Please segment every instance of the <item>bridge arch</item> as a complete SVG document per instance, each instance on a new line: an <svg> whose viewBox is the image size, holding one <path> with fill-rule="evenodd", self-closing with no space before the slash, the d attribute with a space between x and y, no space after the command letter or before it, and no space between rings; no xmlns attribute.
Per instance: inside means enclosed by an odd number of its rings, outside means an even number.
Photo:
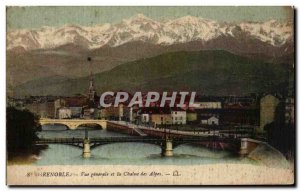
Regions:
<svg viewBox="0 0 300 191"><path fill-rule="evenodd" d="M42 130L66 130L70 129L71 128L67 125L62 123L40 123L42 126ZM45 127L46 126L53 126L55 127L51 127L50 129L44 129ZM60 129L59 126L62 126L66 128L64 129Z"/></svg>
<svg viewBox="0 0 300 191"><path fill-rule="evenodd" d="M102 127L102 128L106 128L107 124L107 120L102 120L86 119L88 120L82 119L43 119L43 118L39 120L39 121L41 125L50 124L61 124L66 126L70 129L77 129L80 125L89 124L96 124Z"/></svg>
<svg viewBox="0 0 300 191"><path fill-rule="evenodd" d="M76 129L79 129L83 127L89 129L103 129L102 125L99 123L81 123L77 124L77 125Z"/></svg>

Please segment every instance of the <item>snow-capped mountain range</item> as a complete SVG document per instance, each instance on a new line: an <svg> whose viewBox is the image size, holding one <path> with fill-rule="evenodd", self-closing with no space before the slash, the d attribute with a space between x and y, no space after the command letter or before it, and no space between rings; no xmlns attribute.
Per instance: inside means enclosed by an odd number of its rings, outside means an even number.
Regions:
<svg viewBox="0 0 300 191"><path fill-rule="evenodd" d="M207 42L222 36L232 37L234 38L241 35L262 41L276 47L282 46L287 42L293 40L293 23L281 23L275 20L271 20L264 22L252 22L230 23L219 22L215 21L191 16L187 16L172 20L164 21L156 21L141 14L139 14L131 18L125 19L120 23L114 24L109 23L92 26L66 25L62 27L44 27L37 29L24 29L9 31L7 34L7 50L23 46L24 50L49 49L68 44L73 44L85 47L89 49L95 49L107 45L111 47L116 47L129 42L138 41L162 45L170 45L195 41Z"/></svg>

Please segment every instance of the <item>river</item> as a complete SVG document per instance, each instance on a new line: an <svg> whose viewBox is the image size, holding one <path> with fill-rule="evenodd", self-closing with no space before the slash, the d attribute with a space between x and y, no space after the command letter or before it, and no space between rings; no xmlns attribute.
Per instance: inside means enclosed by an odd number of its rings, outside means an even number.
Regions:
<svg viewBox="0 0 300 191"><path fill-rule="evenodd" d="M252 160L234 155L231 152L227 151L212 150L201 146L186 145L182 145L175 148L173 157L161 157L161 148L155 145L143 143L115 143L113 144L103 145L92 149L92 157L87 159L82 158L82 149L73 146L56 144L49 144L48 148L42 151L38 158L40 158L33 164L38 165L104 165L148 165L152 164L161 165L195 165L204 164L227 163L234 163L259 164ZM37 134L41 138L83 138L86 130L58 130L50 130L49 126L44 126L42 131ZM99 130L89 130L88 133L90 138L97 137L130 136L114 132L110 132L104 129Z"/></svg>

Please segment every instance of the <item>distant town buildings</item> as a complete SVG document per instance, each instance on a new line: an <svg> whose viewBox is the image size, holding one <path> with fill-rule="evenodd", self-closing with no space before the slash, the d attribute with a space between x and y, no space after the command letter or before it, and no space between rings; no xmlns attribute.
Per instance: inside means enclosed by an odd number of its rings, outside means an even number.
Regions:
<svg viewBox="0 0 300 191"><path fill-rule="evenodd" d="M222 107L221 101L220 101L213 99L212 99L208 97L204 97L204 98L197 99L200 101L195 102L195 106L196 105L198 106L193 108L195 109L221 109Z"/></svg>
<svg viewBox="0 0 300 191"><path fill-rule="evenodd" d="M29 103L25 105L26 108L33 113L37 114L38 115L43 118L54 118L56 113L55 111L54 102L52 101L44 102L35 102Z"/></svg>
<svg viewBox="0 0 300 191"><path fill-rule="evenodd" d="M94 90L93 82L91 81L87 95L77 95L72 97L52 96L34 96L23 99L8 99L8 104L16 107L25 108L29 110L43 118L74 119L78 118L83 119L101 119L125 121L138 124L145 124L153 126L178 125L192 125L196 127L205 127L209 128L212 126L226 127L243 126L251 126L261 132L264 131L265 126L273 122L281 116L285 124L294 125L295 121L295 103L293 95L282 96L278 94L268 94L260 96L255 95L242 97L226 96L208 96L196 97L195 102L198 104L197 107L185 107L180 108L168 107L160 107L159 101L152 103L149 107L141 108L137 105L128 108L129 103L121 103L116 107L112 106L103 108L99 106L99 98ZM108 96L106 101L114 102L115 96Z"/></svg>

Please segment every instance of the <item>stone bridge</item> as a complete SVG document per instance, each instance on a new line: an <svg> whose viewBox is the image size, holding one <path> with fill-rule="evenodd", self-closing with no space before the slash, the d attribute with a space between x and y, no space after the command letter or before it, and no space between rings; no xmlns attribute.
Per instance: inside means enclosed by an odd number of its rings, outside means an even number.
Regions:
<svg viewBox="0 0 300 191"><path fill-rule="evenodd" d="M81 125L88 124L95 124L99 125L103 128L105 129L107 126L107 120L88 119L53 119L41 118L39 121L41 125L47 125L59 124L67 126L70 129L75 129Z"/></svg>

